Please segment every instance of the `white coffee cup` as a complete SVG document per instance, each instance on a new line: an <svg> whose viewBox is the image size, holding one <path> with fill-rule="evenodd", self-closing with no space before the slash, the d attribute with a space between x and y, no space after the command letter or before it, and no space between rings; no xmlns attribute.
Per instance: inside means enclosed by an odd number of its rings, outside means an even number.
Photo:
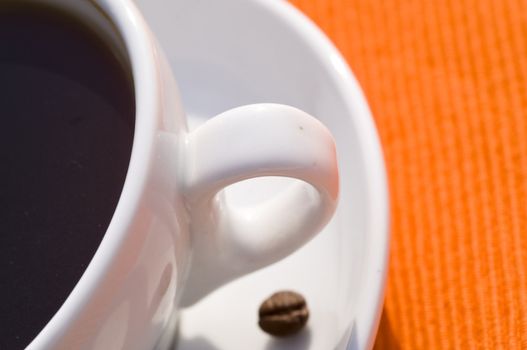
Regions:
<svg viewBox="0 0 527 350"><path fill-rule="evenodd" d="M30 349L147 349L155 347L169 323L180 308L191 305L224 283L283 258L304 244L323 228L334 212L338 195L338 173L334 140L328 130L316 119L293 107L274 104L249 105L224 112L193 131L188 131L176 84L164 55L140 13L131 0L41 0L65 9L92 26L113 45L123 61L129 62L133 75L136 100L135 133L130 163L122 193L109 227L95 255L79 281L62 306L29 346ZM221 191L230 184L258 176L282 176L298 179L288 190L257 206L244 208L232 207L223 197Z"/></svg>

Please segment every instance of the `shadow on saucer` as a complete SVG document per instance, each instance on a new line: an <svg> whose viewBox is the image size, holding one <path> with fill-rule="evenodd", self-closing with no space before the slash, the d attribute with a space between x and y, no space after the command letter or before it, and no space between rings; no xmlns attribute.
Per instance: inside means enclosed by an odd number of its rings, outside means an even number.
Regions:
<svg viewBox="0 0 527 350"><path fill-rule="evenodd" d="M220 350L220 349L211 343L205 338L201 337L198 337L190 339L186 339L184 343L184 349L187 350ZM177 350L177 346L174 346L170 349Z"/></svg>
<svg viewBox="0 0 527 350"><path fill-rule="evenodd" d="M311 341L311 329L308 327L297 334L297 335L285 338L271 338L266 345L265 350L281 350L285 349L292 350L301 350L309 348L309 345Z"/></svg>

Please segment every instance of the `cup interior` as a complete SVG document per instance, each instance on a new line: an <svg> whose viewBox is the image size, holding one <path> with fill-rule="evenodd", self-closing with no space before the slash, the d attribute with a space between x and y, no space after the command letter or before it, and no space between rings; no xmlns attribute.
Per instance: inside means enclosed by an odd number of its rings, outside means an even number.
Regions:
<svg viewBox="0 0 527 350"><path fill-rule="evenodd" d="M7 77L14 76L7 99L24 102L5 104L7 127L18 143L11 152L25 166L7 166L17 178L11 183L7 180L7 184L18 191L18 197L12 195L11 208L19 201L27 211L26 219L17 220L18 229L10 230L26 240L6 240L6 248L16 252L19 260L11 263L15 281L9 290L24 301L24 308L16 307L14 313L25 316L24 312L30 312L34 317L18 326L15 318L6 321L20 330L18 335L9 329L7 335L24 342L50 320L48 329L60 329L56 325L73 312L57 312L63 301L84 299L76 297L69 298L97 249L112 217L122 189L129 162L134 123L135 98L131 69L125 46L117 27L94 1L24 0L6 0L4 4L7 16L4 26L7 52L11 51L10 61L3 61ZM27 168L37 175L28 182L24 174ZM86 295L89 289L84 282L83 288L75 288ZM29 215L29 209L45 218L41 221L37 215ZM104 181L92 180L102 174ZM32 196L27 199L24 190ZM29 135L27 139L17 135Z"/></svg>

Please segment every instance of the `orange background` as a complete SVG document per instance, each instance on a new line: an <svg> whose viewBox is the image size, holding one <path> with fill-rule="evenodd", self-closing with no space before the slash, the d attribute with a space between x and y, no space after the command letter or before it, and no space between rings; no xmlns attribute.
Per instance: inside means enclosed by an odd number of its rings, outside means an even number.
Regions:
<svg viewBox="0 0 527 350"><path fill-rule="evenodd" d="M364 89L377 123L385 154L390 184L392 212L392 246L385 307L375 349L527 349L527 0L292 0L294 4L315 21L329 36L345 56Z"/></svg>

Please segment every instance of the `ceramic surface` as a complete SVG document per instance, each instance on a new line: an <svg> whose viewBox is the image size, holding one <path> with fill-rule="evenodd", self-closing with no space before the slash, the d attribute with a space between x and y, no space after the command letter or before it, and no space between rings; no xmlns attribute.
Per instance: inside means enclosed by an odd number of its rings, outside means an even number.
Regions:
<svg viewBox="0 0 527 350"><path fill-rule="evenodd" d="M372 346L382 305L388 253L388 200L384 166L378 139L369 109L358 85L341 56L318 29L302 15L285 2L276 0L138 0L139 5L168 55L182 93L183 101L192 129L220 111L242 104L262 102L279 102L298 107L316 116L329 127L336 140L341 177L341 196L336 215L322 233L296 253L282 261L227 285L183 313L179 333L178 350L297 349L366 349ZM312 311L308 329L297 337L281 341L273 340L257 328L257 308L262 300L276 290L282 288L298 290L306 296ZM226 197L234 204L242 206L257 202L287 185L288 181L267 179L250 181L230 188Z"/></svg>
<svg viewBox="0 0 527 350"><path fill-rule="evenodd" d="M82 277L60 309L30 345L30 349L149 349L157 345L163 332L173 324L180 303L191 305L223 283L285 257L316 234L330 219L336 206L338 194L338 175L334 142L329 131L321 122L296 108L277 104L256 104L235 108L222 113L191 132L187 130L186 121L170 66L139 11L130 0L67 1L49 0L56 5L70 8L82 18L102 31L111 30L110 41L121 41L116 50L124 48L129 59L134 79L136 102L136 119L133 148L126 180L117 208L101 244ZM245 179L271 175L295 178L293 186L259 205L238 207L226 200L221 192L224 187Z"/></svg>

